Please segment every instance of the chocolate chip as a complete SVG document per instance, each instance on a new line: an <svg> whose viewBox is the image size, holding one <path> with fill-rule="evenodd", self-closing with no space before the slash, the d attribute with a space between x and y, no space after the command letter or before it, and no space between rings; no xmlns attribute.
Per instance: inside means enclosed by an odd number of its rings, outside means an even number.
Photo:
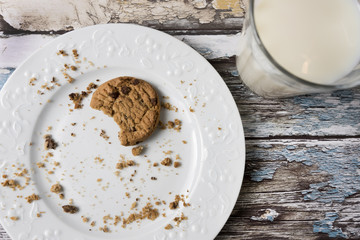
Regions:
<svg viewBox="0 0 360 240"><path fill-rule="evenodd" d="M151 98L150 101L153 106L157 105L157 98Z"/></svg>
<svg viewBox="0 0 360 240"><path fill-rule="evenodd" d="M108 94L110 95L109 96L114 99L115 99L121 94L118 92L113 92Z"/></svg>
<svg viewBox="0 0 360 240"><path fill-rule="evenodd" d="M134 79L131 83L134 85L137 85L141 82L137 79Z"/></svg>
<svg viewBox="0 0 360 240"><path fill-rule="evenodd" d="M131 88L126 86L122 86L121 88L121 92L126 95L131 91Z"/></svg>

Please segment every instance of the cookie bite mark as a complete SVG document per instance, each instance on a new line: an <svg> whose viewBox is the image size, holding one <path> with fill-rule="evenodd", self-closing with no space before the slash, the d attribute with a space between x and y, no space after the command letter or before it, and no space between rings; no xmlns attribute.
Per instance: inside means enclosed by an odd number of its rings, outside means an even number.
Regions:
<svg viewBox="0 0 360 240"><path fill-rule="evenodd" d="M90 106L95 109L103 111L107 115L114 118L115 122L120 126L119 138L122 145L127 146L135 145L147 139L154 131L159 121L160 113L160 103L158 95L154 88L148 83L146 81L131 77L120 77L111 80L99 86L93 95L91 101Z"/></svg>

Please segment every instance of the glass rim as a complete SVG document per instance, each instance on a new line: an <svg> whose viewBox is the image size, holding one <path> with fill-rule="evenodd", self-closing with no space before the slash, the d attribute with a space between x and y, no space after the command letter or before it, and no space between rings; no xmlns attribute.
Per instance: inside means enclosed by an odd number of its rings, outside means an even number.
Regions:
<svg viewBox="0 0 360 240"><path fill-rule="evenodd" d="M252 31L256 42L261 50L271 63L272 64L283 74L298 83L300 83L309 86L309 87L318 88L329 90L334 90L347 88L352 84L343 84L329 85L316 83L306 80L295 75L290 72L280 65L271 55L266 48L261 39L258 33L258 31L255 22L254 5L256 0L250 0L249 2L250 24L253 30Z"/></svg>

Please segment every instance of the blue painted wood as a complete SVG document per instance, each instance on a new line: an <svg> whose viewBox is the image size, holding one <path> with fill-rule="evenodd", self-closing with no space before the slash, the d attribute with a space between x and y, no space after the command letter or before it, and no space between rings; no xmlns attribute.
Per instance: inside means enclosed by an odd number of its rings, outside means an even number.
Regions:
<svg viewBox="0 0 360 240"><path fill-rule="evenodd" d="M1 70L0 73L0 90L1 90L7 80L13 72L16 69L14 68L7 68L3 69L0 69Z"/></svg>

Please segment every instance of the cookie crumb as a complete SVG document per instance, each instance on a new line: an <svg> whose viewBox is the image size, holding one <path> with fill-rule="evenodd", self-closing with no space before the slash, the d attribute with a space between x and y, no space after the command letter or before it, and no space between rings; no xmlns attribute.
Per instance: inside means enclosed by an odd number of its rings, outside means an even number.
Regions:
<svg viewBox="0 0 360 240"><path fill-rule="evenodd" d="M29 83L29 85L33 86L36 84L34 83L37 79L34 77L32 78L30 78Z"/></svg>
<svg viewBox="0 0 360 240"><path fill-rule="evenodd" d="M88 94L88 93L84 91L80 92L82 93L70 93L69 95L69 99L73 102L74 106L74 109L81 109L83 107L82 100L89 95Z"/></svg>
<svg viewBox="0 0 360 240"><path fill-rule="evenodd" d="M107 233L111 232L109 228L105 225L103 226L105 227L101 227L98 229L104 232Z"/></svg>
<svg viewBox="0 0 360 240"><path fill-rule="evenodd" d="M78 207L71 205L65 205L63 206L62 207L64 212L68 213L73 214L77 213L79 211Z"/></svg>
<svg viewBox="0 0 360 240"><path fill-rule="evenodd" d="M59 198L62 199L66 198L65 197L63 193L61 193L60 195L59 193Z"/></svg>
<svg viewBox="0 0 360 240"><path fill-rule="evenodd" d="M177 168L181 166L181 163L179 162L174 162L174 167Z"/></svg>
<svg viewBox="0 0 360 240"><path fill-rule="evenodd" d="M165 226L165 229L168 230L172 229L174 227L170 224L169 224Z"/></svg>
<svg viewBox="0 0 360 240"><path fill-rule="evenodd" d="M45 141L44 146L45 150L53 149L54 150L56 149L58 145L52 137L52 135L48 134L44 136Z"/></svg>
<svg viewBox="0 0 360 240"><path fill-rule="evenodd" d="M50 189L51 192L55 193L59 193L63 191L63 187L58 183L53 185L52 185Z"/></svg>
<svg viewBox="0 0 360 240"><path fill-rule="evenodd" d="M14 221L20 220L19 219L19 217L15 216L10 217L10 219Z"/></svg>
<svg viewBox="0 0 360 240"><path fill-rule="evenodd" d="M136 163L132 160L127 160L126 165L129 166L134 166L135 164Z"/></svg>
<svg viewBox="0 0 360 240"><path fill-rule="evenodd" d="M99 86L98 85L92 82L87 86L86 90L87 89L89 91L93 89L95 89Z"/></svg>
<svg viewBox="0 0 360 240"><path fill-rule="evenodd" d="M130 210L131 208L131 210L137 207L137 202L133 202L135 203L132 203Z"/></svg>
<svg viewBox="0 0 360 240"><path fill-rule="evenodd" d="M169 129L173 129L175 127L175 123L171 121L168 121L168 127Z"/></svg>
<svg viewBox="0 0 360 240"><path fill-rule="evenodd" d="M106 134L105 130L102 129L100 135L100 136L106 140L109 140L110 137Z"/></svg>
<svg viewBox="0 0 360 240"><path fill-rule="evenodd" d="M157 180L157 178L155 177L151 177L151 180Z"/></svg>
<svg viewBox="0 0 360 240"><path fill-rule="evenodd" d="M68 54L64 51L66 50L59 50L57 53L57 55L68 56Z"/></svg>
<svg viewBox="0 0 360 240"><path fill-rule="evenodd" d="M153 162L153 166L156 167L159 165L156 161L154 164Z"/></svg>
<svg viewBox="0 0 360 240"><path fill-rule="evenodd" d="M75 59L76 59L80 56L79 55L76 49L73 49L72 52Z"/></svg>
<svg viewBox="0 0 360 240"><path fill-rule="evenodd" d="M70 68L72 71L76 71L77 69L77 67L72 65Z"/></svg>
<svg viewBox="0 0 360 240"><path fill-rule="evenodd" d="M87 222L89 222L89 218L82 216L81 215L82 221L86 223Z"/></svg>
<svg viewBox="0 0 360 240"><path fill-rule="evenodd" d="M187 144L187 141L183 140L182 139L183 144Z"/></svg>
<svg viewBox="0 0 360 240"><path fill-rule="evenodd" d="M188 220L188 216L187 218L182 212L180 217L176 217L172 220L174 220L176 224L176 226L179 226L182 221L184 220Z"/></svg>
<svg viewBox="0 0 360 240"><path fill-rule="evenodd" d="M117 224L121 221L121 217L116 215L115 216L114 221L114 225L117 226Z"/></svg>
<svg viewBox="0 0 360 240"><path fill-rule="evenodd" d="M94 221L93 220L90 224L90 226L94 227L96 222Z"/></svg>
<svg viewBox="0 0 360 240"><path fill-rule="evenodd" d="M38 195L34 194L31 195L24 198L26 199L28 203L32 203L32 202L40 199L40 197Z"/></svg>
<svg viewBox="0 0 360 240"><path fill-rule="evenodd" d="M161 160L161 164L165 166L171 166L172 162L173 161L169 158L165 158L162 162Z"/></svg>
<svg viewBox="0 0 360 240"><path fill-rule="evenodd" d="M190 112L195 112L195 110L193 108L189 107Z"/></svg>
<svg viewBox="0 0 360 240"><path fill-rule="evenodd" d="M142 152L144 148L143 146L139 146L132 148L132 152L133 156L139 156Z"/></svg>

